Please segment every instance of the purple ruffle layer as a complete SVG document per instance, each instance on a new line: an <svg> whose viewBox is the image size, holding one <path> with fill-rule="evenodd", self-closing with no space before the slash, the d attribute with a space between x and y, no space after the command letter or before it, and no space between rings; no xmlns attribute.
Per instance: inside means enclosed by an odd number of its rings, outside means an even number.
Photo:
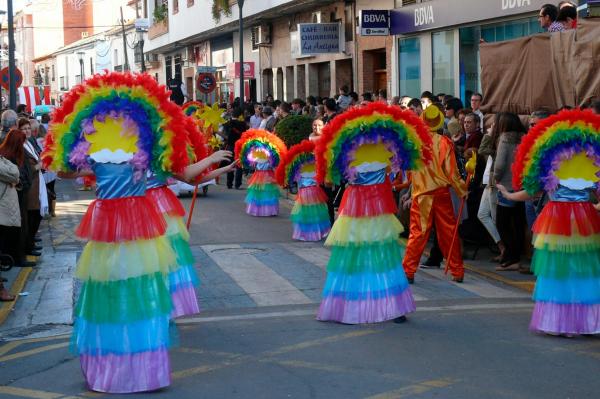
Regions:
<svg viewBox="0 0 600 399"><path fill-rule="evenodd" d="M414 301L410 288L406 288L401 294L379 299L347 301L340 297L328 297L323 299L316 318L321 321L335 321L347 324L375 323L393 319L415 311L416 307Z"/></svg>
<svg viewBox="0 0 600 399"><path fill-rule="evenodd" d="M317 232L310 232L302 231L297 225L293 225L293 234L292 238L296 240L305 241L312 241L316 242L321 240L327 236L331 229L329 228L323 231Z"/></svg>
<svg viewBox="0 0 600 399"><path fill-rule="evenodd" d="M112 354L100 356L84 355L80 356L81 367L90 390L101 392L116 393L127 393L153 391L170 385L171 380L170 373L170 363L168 350L164 348L153 351L121 355Z"/></svg>
<svg viewBox="0 0 600 399"><path fill-rule="evenodd" d="M246 209L246 213L252 216L264 217L267 216L277 216L279 212L279 205L270 205L260 206L253 204L248 204Z"/></svg>
<svg viewBox="0 0 600 399"><path fill-rule="evenodd" d="M558 334L600 334L600 304L592 304L588 305L582 304L560 304L539 301L535 303L529 330L540 332Z"/></svg>
<svg viewBox="0 0 600 399"><path fill-rule="evenodd" d="M183 316L187 316L199 313L200 311L196 294L195 290L193 286L183 287L174 292L171 293L171 297L173 306L171 313L171 318L175 318Z"/></svg>

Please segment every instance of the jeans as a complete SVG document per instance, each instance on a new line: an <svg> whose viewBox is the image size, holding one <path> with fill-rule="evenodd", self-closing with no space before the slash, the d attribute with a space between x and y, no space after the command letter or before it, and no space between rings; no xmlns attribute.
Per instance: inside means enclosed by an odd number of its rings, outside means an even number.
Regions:
<svg viewBox="0 0 600 399"><path fill-rule="evenodd" d="M497 200L496 189L492 188L488 185L484 190L481 199L477 216L488 232L496 244L501 240L500 235L496 226L496 216Z"/></svg>

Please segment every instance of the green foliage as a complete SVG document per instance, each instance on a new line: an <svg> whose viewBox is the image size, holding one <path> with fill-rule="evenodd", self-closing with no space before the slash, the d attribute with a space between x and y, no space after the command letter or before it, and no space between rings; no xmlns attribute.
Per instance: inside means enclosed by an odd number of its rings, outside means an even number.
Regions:
<svg viewBox="0 0 600 399"><path fill-rule="evenodd" d="M291 115L278 122L275 128L275 132L284 142L288 148L299 143L303 140L308 138L312 130L312 118L304 115Z"/></svg>
<svg viewBox="0 0 600 399"><path fill-rule="evenodd" d="M167 17L168 11L168 4L164 3L160 5L159 5L155 8L154 9L153 14L153 18L155 22L159 23L165 21Z"/></svg>
<svg viewBox="0 0 600 399"><path fill-rule="evenodd" d="M212 13L213 19L215 23L219 23L221 19L222 15L229 17L232 13L230 4L228 0L213 0L212 9Z"/></svg>

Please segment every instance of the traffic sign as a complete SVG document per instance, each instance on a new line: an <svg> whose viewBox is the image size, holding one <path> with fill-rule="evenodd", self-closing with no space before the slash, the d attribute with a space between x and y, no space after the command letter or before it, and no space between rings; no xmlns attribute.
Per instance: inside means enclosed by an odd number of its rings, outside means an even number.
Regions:
<svg viewBox="0 0 600 399"><path fill-rule="evenodd" d="M6 67L1 70L0 71L0 85L6 90L10 90L9 85L9 69L10 68ZM21 72L18 68L15 68L15 70L16 88L20 87L23 81L23 76Z"/></svg>
<svg viewBox="0 0 600 399"><path fill-rule="evenodd" d="M196 83L197 88L200 92L208 94L214 91L216 87L216 80L214 75L210 73L202 73L198 75Z"/></svg>

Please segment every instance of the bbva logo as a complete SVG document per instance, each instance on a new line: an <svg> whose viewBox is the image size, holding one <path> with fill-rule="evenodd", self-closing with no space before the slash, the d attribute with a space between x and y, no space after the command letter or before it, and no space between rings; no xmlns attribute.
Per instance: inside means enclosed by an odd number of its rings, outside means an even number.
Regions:
<svg viewBox="0 0 600 399"><path fill-rule="evenodd" d="M531 5L531 0L502 0L502 10L517 8L518 8Z"/></svg>
<svg viewBox="0 0 600 399"><path fill-rule="evenodd" d="M414 12L415 23L414 24L415 26L419 26L434 23L434 15L432 6L426 6L424 7L416 8Z"/></svg>

